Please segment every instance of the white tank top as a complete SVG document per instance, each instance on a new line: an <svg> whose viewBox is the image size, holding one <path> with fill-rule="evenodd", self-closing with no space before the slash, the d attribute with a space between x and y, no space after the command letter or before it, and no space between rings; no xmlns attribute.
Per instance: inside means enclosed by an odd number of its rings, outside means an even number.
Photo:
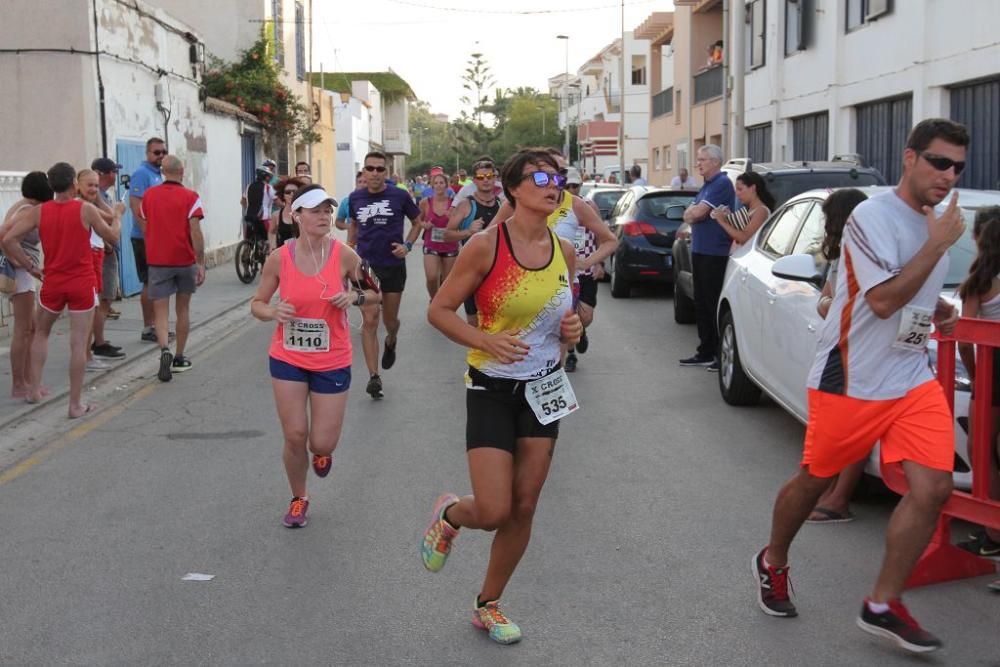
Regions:
<svg viewBox="0 0 1000 667"><path fill-rule="evenodd" d="M990 320L1000 320L1000 294L998 294L991 299L980 304L980 311L978 317Z"/></svg>

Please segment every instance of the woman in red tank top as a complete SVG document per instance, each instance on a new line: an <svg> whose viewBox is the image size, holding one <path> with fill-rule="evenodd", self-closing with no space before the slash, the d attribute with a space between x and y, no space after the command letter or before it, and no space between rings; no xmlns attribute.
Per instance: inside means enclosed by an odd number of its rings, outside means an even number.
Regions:
<svg viewBox="0 0 1000 667"><path fill-rule="evenodd" d="M346 310L352 305L379 302L378 291L349 286L349 281L359 285L361 260L353 250L330 236L335 202L318 184L300 189L292 203L292 215L301 235L270 254L264 266L260 285L251 304L251 312L258 320L278 322L269 350L269 363L276 406L284 437L283 459L293 498L283 523L288 528L305 527L309 502L306 487L310 451L314 470L319 477L326 477L332 467L332 454L339 440L346 408L351 376L352 349ZM275 292L280 292L277 303L271 304Z"/></svg>
<svg viewBox="0 0 1000 667"><path fill-rule="evenodd" d="M431 185L433 189L433 195L420 201L424 229L423 242L424 266L428 293L432 300L452 268L459 251L458 242L444 242L444 236L448 223L452 200L447 193L448 184L446 176L440 166L431 170Z"/></svg>

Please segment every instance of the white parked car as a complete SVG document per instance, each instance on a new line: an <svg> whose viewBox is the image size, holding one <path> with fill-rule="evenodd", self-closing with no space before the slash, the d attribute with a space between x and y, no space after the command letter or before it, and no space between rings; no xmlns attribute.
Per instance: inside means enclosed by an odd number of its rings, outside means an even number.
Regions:
<svg viewBox="0 0 1000 667"><path fill-rule="evenodd" d="M718 310L720 338L720 362L719 385L723 399L731 405L755 405L763 391L804 424L807 418L807 398L806 381L815 356L816 338L822 321L815 308L828 267L819 250L824 236L824 217L820 206L832 190L812 190L791 198L774 213L752 240L734 252L728 264ZM958 306L957 287L966 275L976 252L970 235L975 214L980 207L1000 205L1000 191L957 190L968 230L950 250L950 267L942 296ZM971 476L967 450L967 420L970 384L960 361L956 359L956 422L955 485L963 489L971 488ZM865 471L880 478L877 447ZM781 258L785 276L796 275L795 280L774 276L771 268ZM858 188L870 197L890 189L886 186ZM937 348L932 344L929 348L932 364ZM942 211L950 198L950 194L938 208ZM815 271L801 270L813 266Z"/></svg>

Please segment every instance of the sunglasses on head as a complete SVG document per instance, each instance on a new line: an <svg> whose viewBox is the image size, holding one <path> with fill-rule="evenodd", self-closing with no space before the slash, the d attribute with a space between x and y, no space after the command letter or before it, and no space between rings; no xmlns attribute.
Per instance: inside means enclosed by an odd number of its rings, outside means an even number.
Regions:
<svg viewBox="0 0 1000 667"><path fill-rule="evenodd" d="M385 166L365 165L363 169L367 172L375 172L382 173L386 172L387 168Z"/></svg>
<svg viewBox="0 0 1000 667"><path fill-rule="evenodd" d="M564 189L566 182L566 177L560 174L554 174L539 170L523 176L521 180L531 177L536 186L542 188L546 187L551 183L560 189Z"/></svg>
<svg viewBox="0 0 1000 667"><path fill-rule="evenodd" d="M151 151L153 155L159 156L162 155L166 155L168 154L168 150L164 149L157 149L159 150L155 150Z"/></svg>
<svg viewBox="0 0 1000 667"><path fill-rule="evenodd" d="M495 177L495 173L490 172L483 174L476 174L474 177L475 180L483 181L484 180L493 180Z"/></svg>
<svg viewBox="0 0 1000 667"><path fill-rule="evenodd" d="M956 176L962 173L966 165L966 161L955 161L945 157L932 154L921 151L917 153L922 157L934 168L939 171L946 171L952 167Z"/></svg>

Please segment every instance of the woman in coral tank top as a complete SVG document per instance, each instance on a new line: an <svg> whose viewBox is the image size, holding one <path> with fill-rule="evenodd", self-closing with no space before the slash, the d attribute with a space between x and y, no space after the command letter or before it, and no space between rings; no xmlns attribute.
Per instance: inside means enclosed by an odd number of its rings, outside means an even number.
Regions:
<svg viewBox="0 0 1000 667"><path fill-rule="evenodd" d="M330 236L335 202L318 184L300 189L292 203L292 215L301 235L270 254L264 266L260 285L251 304L251 312L259 321L278 321L269 352L269 364L278 415L284 435L283 461L293 497L283 523L288 528L305 527L309 502L306 487L310 451L314 470L319 477L326 477L332 466L332 455L340 437L350 384L352 352L347 313L348 307L378 302L381 297L371 283L362 283L360 258L353 250ZM280 292L277 303L271 304L275 292Z"/></svg>

